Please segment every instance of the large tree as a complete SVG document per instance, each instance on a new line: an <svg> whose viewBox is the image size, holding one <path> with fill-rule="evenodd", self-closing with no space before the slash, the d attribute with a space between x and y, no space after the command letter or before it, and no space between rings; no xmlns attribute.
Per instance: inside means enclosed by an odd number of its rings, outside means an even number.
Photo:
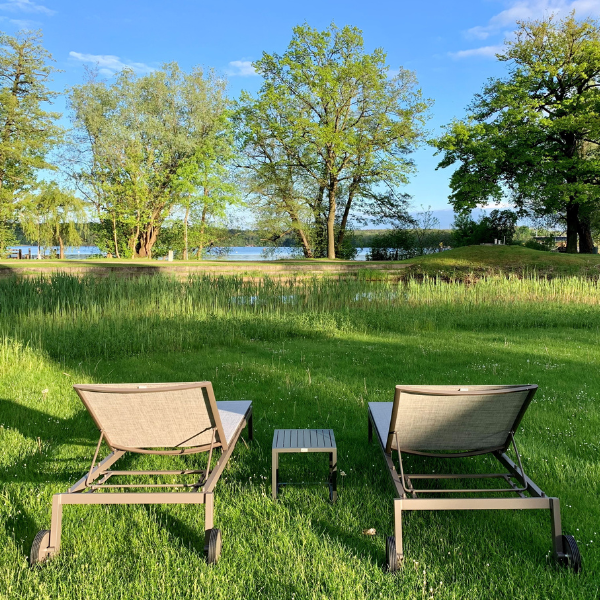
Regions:
<svg viewBox="0 0 600 600"><path fill-rule="evenodd" d="M351 212L362 199L376 197L383 187L393 189L405 182L413 167L408 155L420 141L429 103L423 99L413 73L401 69L392 77L383 50L377 49L371 53L365 53L361 31L349 25L339 30L334 24L321 33L305 24L294 28L290 45L283 55L265 53L253 66L265 81L257 98L242 94L238 107L238 119L241 124L240 139L248 160L245 166L253 171L253 178L259 191L268 190L268 195L289 218L290 226L302 239L303 231L297 220L299 203L309 207L313 215L315 232L324 232L327 258L334 258L342 242Z"/></svg>
<svg viewBox="0 0 600 600"><path fill-rule="evenodd" d="M45 110L56 94L47 87L54 69L49 63L53 58L41 45L42 34L38 31L23 31L14 36L0 33L0 253L4 251L3 242L15 216L19 202L27 191L35 187L39 170L51 167L46 158L50 150L60 139L61 129L54 124L59 114Z"/></svg>
<svg viewBox="0 0 600 600"><path fill-rule="evenodd" d="M567 223L567 252L577 252L578 238L580 252L591 252L593 244L590 229L590 220L600 201L600 88L600 28L597 22L589 19L578 21L573 13L559 22L552 16L539 21L519 22L514 38L506 43L505 50L497 55L499 60L509 64L509 73L505 79L490 80L470 105L468 119L451 123L443 136L434 142L443 156L439 168L459 164L451 178L451 202L458 212L510 198L521 212L538 216L557 214Z"/></svg>
<svg viewBox="0 0 600 600"><path fill-rule="evenodd" d="M140 77L130 70L124 70L111 85L92 76L89 81L72 89L69 98L77 134L75 141L83 151L76 162L75 177L79 188L96 207L101 220L111 228L116 255L123 245L118 238L125 236L128 254L139 257L150 257L162 224L175 207L186 204L186 199L199 180L209 181L209 172L220 161L214 157L221 135L229 129L224 81L211 72L205 73L198 67L185 74L174 62L159 70Z"/></svg>

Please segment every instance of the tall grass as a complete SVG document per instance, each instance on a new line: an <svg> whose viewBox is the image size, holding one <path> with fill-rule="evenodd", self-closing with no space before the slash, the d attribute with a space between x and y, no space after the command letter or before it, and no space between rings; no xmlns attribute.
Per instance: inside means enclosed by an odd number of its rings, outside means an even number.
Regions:
<svg viewBox="0 0 600 600"><path fill-rule="evenodd" d="M192 277L185 281L159 276L130 279L115 278L101 279L59 274L47 277L0 280L0 336L13 338L45 351L55 358L132 355L154 350L175 351L199 349L216 339L222 344L233 345L241 339L281 340L296 337L332 336L348 333L407 333L438 328L477 331L500 327L516 328L547 327L597 328L600 322L596 315L600 297L598 282L578 278L526 279L495 277L486 278L474 285L430 279L401 283L360 281L352 278L281 280L262 279L249 281L238 277Z"/></svg>

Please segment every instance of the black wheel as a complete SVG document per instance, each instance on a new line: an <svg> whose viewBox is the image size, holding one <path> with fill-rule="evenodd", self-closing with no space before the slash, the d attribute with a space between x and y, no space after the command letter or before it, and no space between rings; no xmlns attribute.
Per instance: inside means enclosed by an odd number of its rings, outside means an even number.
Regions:
<svg viewBox="0 0 600 600"><path fill-rule="evenodd" d="M563 549L567 559L567 566L572 569L574 573L580 573L582 566L582 561L578 546L575 539L572 535L562 535Z"/></svg>
<svg viewBox="0 0 600 600"><path fill-rule="evenodd" d="M206 531L206 546L205 544L206 559L208 564L216 564L220 556L222 543L221 538L221 531L216 528Z"/></svg>
<svg viewBox="0 0 600 600"><path fill-rule="evenodd" d="M50 530L42 530L37 533L33 541L30 553L30 566L32 567L45 561L50 556L46 551L49 545L50 539Z"/></svg>
<svg viewBox="0 0 600 600"><path fill-rule="evenodd" d="M398 570L398 566L397 556L396 549L396 542L394 536L388 536L386 542L386 560L385 567L387 571L392 573Z"/></svg>

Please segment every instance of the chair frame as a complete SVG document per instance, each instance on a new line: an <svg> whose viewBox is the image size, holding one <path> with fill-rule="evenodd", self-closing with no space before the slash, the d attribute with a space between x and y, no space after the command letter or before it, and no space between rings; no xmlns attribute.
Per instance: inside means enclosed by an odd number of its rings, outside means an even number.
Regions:
<svg viewBox="0 0 600 600"><path fill-rule="evenodd" d="M394 531L396 556L391 559L399 565L404 559L402 536L402 516L404 511L463 510L482 510L541 509L549 510L551 517L552 539L554 557L561 564L569 564L570 560L565 551L561 522L559 498L547 496L525 473L514 437L515 432L537 389L537 385L514 387L513 391L529 389L529 393L512 427L505 444L499 447L453 453L443 453L423 452L399 448L397 431L390 431L386 440L381 439L370 408L368 412L368 441L372 442L374 427L393 484L398 495L394 502ZM406 474L401 454L440 458L455 458L491 454L508 470L504 473L474 474ZM464 479L485 479L502 478L510 487L491 489L487 488L437 489L415 489L411 480ZM418 392L433 395L481 395L483 390L463 391L437 391L431 386L396 386L390 428L397 418L401 392ZM516 494L517 497L494 498L490 497L464 498L423 498L418 495L430 493L460 494L469 493L501 493ZM395 440L400 473L396 469L392 455L392 445ZM514 448L518 465L506 454L510 445ZM505 393L490 389L486 394Z"/></svg>
<svg viewBox="0 0 600 600"><path fill-rule="evenodd" d="M58 554L61 545L62 511L64 505L135 504L205 504L205 552L208 551L209 535L214 526L214 489L234 449L243 429L247 426L249 440L253 439L252 405L251 404L228 444L225 437L211 382L176 384L127 384L132 387L112 388L110 393L159 393L192 388L201 388L208 398L215 424L212 430L211 444L170 450L151 450L143 448L118 447L104 434L96 416L86 399L85 392L107 391L107 385L74 385L75 390L90 413L101 432L89 471L65 493L58 493L53 496L51 523L47 547L40 548L38 563ZM206 469L182 470L111 470L112 466L127 453L175 456L194 454L209 452ZM113 476L137 476L142 475L160 476L171 475L202 475L195 483L151 484L125 484L113 485L105 483ZM190 493L176 492L138 492L100 493L101 490L133 489L131 488L188 488ZM112 452L96 465L96 463L103 440ZM211 464L213 451L221 447L221 454L211 471Z"/></svg>

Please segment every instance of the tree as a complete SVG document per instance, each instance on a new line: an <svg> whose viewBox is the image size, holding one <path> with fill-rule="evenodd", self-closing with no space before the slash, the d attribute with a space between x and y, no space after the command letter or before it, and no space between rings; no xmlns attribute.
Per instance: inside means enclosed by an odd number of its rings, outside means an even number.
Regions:
<svg viewBox="0 0 600 600"><path fill-rule="evenodd" d="M77 132L74 143L84 148L84 152L76 157L74 175L78 187L95 206L101 220L107 221L112 229L115 252L119 257L119 235L126 235L128 252L131 256L150 257L162 224L176 206L185 205L200 173L207 173L215 163L216 142L228 131L229 125L225 92L225 81L211 72L205 74L199 67L185 74L175 62L140 78L129 69L122 71L112 85L101 81L92 73L87 82L71 89L69 99Z"/></svg>
<svg viewBox="0 0 600 600"><path fill-rule="evenodd" d="M44 104L51 102L57 94L47 88L52 74L57 70L47 63L53 59L41 44L42 34L38 31L23 31L14 36L0 33L0 253L4 252L19 200L27 191L35 187L37 174L40 169L53 168L46 159L48 152L60 140L61 130L54 122L61 115L43 109Z"/></svg>
<svg viewBox="0 0 600 600"><path fill-rule="evenodd" d="M38 254L40 247L59 246L59 258L64 259L64 246L79 246L82 240L80 230L87 220L87 215L83 201L72 193L61 188L54 182L42 183L36 193L31 193L20 203L19 212L19 221L24 234L30 239L38 241Z"/></svg>
<svg viewBox="0 0 600 600"><path fill-rule="evenodd" d="M477 222L472 218L470 212L463 212L456 215L453 225L452 239L455 246L460 246L473 245L485 243L494 243L496 239L503 243L511 244L516 233L516 225L518 218L516 214L509 210L492 210L489 215L483 215Z"/></svg>
<svg viewBox="0 0 600 600"><path fill-rule="evenodd" d="M376 198L375 191L383 187L393 189L406 181L414 166L408 156L423 136L422 128L430 102L423 100L413 73L402 69L390 79L385 53L380 49L365 54L361 30L349 26L339 29L333 24L321 33L305 25L294 27L292 40L284 55L266 53L253 65L265 81L257 99L243 93L237 107L241 145L247 157L246 167L251 170L260 192L268 188L267 195L277 202L280 213L287 213L293 230L302 238L299 204L309 207L314 220L315 246L324 238L327 258L336 258L336 247L341 247L352 209L362 200Z"/></svg>
<svg viewBox="0 0 600 600"><path fill-rule="evenodd" d="M191 162L182 170L179 188L181 195L180 204L184 211L182 232L183 236L182 258L187 261L190 243L195 247L197 260L203 258L203 248L222 236L222 227L216 226L212 221L225 218L227 206L242 204L237 185L233 178L230 166L235 156L232 129L228 126L221 129L214 129L210 138L206 139ZM193 227L192 231L188 230L190 223ZM214 234L218 229L219 235Z"/></svg>
<svg viewBox="0 0 600 600"><path fill-rule="evenodd" d="M456 211L469 210L492 201L499 202L508 194L521 214L543 215L560 214L567 225L567 252L577 252L577 240L581 252L592 252L590 218L600 200L600 58L600 28L597 22L589 19L577 21L573 13L560 22L551 17L538 21L519 22L515 37L497 57L501 61L509 63L508 78L490 81L471 103L467 120L453 122L447 128L445 134L433 143L444 156L437 168L460 164L451 177L451 201Z"/></svg>

